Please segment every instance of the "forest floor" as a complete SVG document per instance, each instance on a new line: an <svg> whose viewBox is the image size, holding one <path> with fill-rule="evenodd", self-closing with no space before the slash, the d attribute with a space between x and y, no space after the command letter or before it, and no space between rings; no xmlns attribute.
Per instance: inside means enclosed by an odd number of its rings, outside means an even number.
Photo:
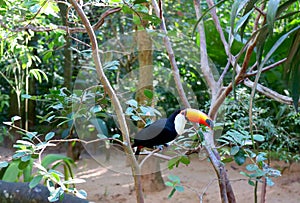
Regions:
<svg viewBox="0 0 300 203"><path fill-rule="evenodd" d="M130 175L126 174L130 169L125 166L118 167L113 164L107 164L99 163L99 159L85 154L82 159L78 162L78 166L76 172L78 178L84 178L86 182L77 186L88 191L88 199L94 202L110 202L131 203L136 202L133 182L133 178ZM220 197L218 184L215 173L210 162L206 159L201 161L196 155L191 158L191 163L187 166L181 164L176 168L169 170L162 164L162 172L164 180L168 182L168 175L172 174L180 177L181 183L185 189L183 192L176 192L172 198L168 200L168 196L173 188L167 187L159 192L145 193L145 203L152 203L166 202L175 203L195 203L200 201L199 196L202 196L202 202L221 202ZM273 187L267 186L266 202L269 203L300 203L300 163L294 163L290 165L277 161L272 161L271 166L278 169L285 169L281 177L272 178L275 184ZM250 203L254 203L254 187L249 185L247 179L239 173L246 166L238 166L233 163L228 163L226 167L236 198L237 202ZM126 160L118 157L111 157L120 165L121 162ZM258 200L260 201L261 182L258 187Z"/></svg>
<svg viewBox="0 0 300 203"><path fill-rule="evenodd" d="M127 165L123 156L111 156L109 162L101 161L104 157L95 156L91 157L88 153L84 152L74 169L77 178L81 178L87 181L77 185L77 189L84 189L88 194L88 199L92 202L119 203L131 203L136 202L132 175L130 176L130 169ZM176 169L168 170L164 162L161 164L162 174L165 181L168 181L168 175L172 174L180 177L181 183L185 189L183 192L176 192L172 198L168 199L171 188L167 187L163 190L159 192L145 193L145 203L152 203L166 202L175 203L195 203L200 201L198 197L202 196L202 202L221 202L220 199L219 189L215 173L210 162L206 159L200 160L198 156L194 155L191 159L191 163L187 166L180 164ZM267 186L266 202L269 203L296 203L300 202L300 163L294 163L290 165L274 160L271 164L272 167L279 169L285 168L281 177L272 178L275 184L273 187ZM233 163L228 163L226 167L236 198L237 202L250 203L254 202L254 187L249 185L247 180L244 176L240 175L240 171L244 170L244 166L238 166ZM11 159L12 152L0 146L0 161ZM258 200L260 201L261 182L259 183L258 190ZM60 150L55 153L63 153Z"/></svg>

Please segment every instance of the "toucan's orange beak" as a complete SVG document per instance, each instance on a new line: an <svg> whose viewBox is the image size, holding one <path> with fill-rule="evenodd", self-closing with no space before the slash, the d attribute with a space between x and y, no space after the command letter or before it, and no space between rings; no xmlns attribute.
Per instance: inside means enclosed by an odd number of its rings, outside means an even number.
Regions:
<svg viewBox="0 0 300 203"><path fill-rule="evenodd" d="M181 114L185 115L185 116L188 120L192 122L201 124L206 126L210 128L211 129L213 129L214 124L212 120L204 113L198 110L190 108L188 108L186 109L181 111Z"/></svg>

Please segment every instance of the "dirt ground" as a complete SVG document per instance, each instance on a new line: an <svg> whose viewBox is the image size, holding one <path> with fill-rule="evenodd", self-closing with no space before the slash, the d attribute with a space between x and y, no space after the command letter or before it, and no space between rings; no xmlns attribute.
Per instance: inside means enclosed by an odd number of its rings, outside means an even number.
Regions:
<svg viewBox="0 0 300 203"><path fill-rule="evenodd" d="M106 164L97 157L92 158L86 153L78 163L78 167L76 170L77 178L85 178L86 182L77 186L88 191L88 199L94 202L115 202L129 203L136 202L133 183L133 178L128 174L130 169L120 163L125 161L118 157L111 157L111 159L117 159L115 164ZM210 162L206 159L201 161L197 156L193 156L190 166L181 165L177 168L169 171L162 163L162 172L164 180L167 181L170 174L179 176L182 184L185 188L184 192L176 192L172 198L168 200L168 195L171 190L170 186L162 191L145 194L145 203L152 203L164 202L177 203L192 203L200 202L200 196L202 196L202 202L221 202L220 199L219 189L215 173ZM275 185L271 187L267 186L267 191L266 202L273 203L287 202L290 203L300 203L300 164L293 163L290 167L285 169L282 176L277 178L273 178ZM254 202L253 193L254 187L248 185L248 180L239 173L244 166L240 167L233 163L229 163L226 167L236 196L237 202L250 203ZM275 161L270 164L276 168L282 169L288 166L282 162ZM261 183L258 189L260 195ZM122 165L117 168L115 165Z"/></svg>
<svg viewBox="0 0 300 203"><path fill-rule="evenodd" d="M84 189L88 194L88 198L91 202L108 203L112 202L117 203L131 203L136 202L133 183L133 179L130 175L130 168L127 166L125 156L110 156L110 161L104 160L108 157L97 155L92 157L87 153L83 153L81 158L77 163L77 167L73 169L77 178L81 178L87 181L76 186L80 189ZM203 202L220 202L220 195L215 173L211 165L207 159L199 159L199 157L194 155L191 159L190 166L180 165L172 170L168 170L165 163L161 163L161 167L164 180L167 181L170 174L179 176L185 189L183 192L176 192L172 198L168 199L171 188L167 187L162 192L154 192L145 194L145 203L152 203L164 202L177 203L192 203L200 202L200 195ZM273 178L275 185L271 187L267 186L267 191L266 202L269 203L296 203L300 202L300 163L293 163L290 167L285 169L281 177ZM234 190L237 202L249 203L253 203L253 191L254 187L248 185L246 178L238 173L245 167L240 167L233 163L228 163L226 168ZM0 161L11 159L12 152L0 147ZM289 166L282 162L275 161L271 163L273 167L282 169ZM258 189L260 195L261 183Z"/></svg>

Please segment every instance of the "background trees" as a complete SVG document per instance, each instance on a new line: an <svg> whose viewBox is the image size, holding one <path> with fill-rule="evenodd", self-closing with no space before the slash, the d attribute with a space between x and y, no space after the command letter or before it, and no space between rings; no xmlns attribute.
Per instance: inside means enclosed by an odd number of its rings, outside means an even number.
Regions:
<svg viewBox="0 0 300 203"><path fill-rule="evenodd" d="M119 140L129 143L129 132L123 113L127 111L116 93L117 80L143 64L143 57L134 51L126 55L124 47L133 42L126 44L120 40L118 45L103 50L101 46L111 38L118 39L137 28L141 30L162 30L158 38L150 34L154 38L159 40L154 42L164 50L151 53L154 66L171 70L180 100L161 88L147 88L143 96L157 101L155 105L149 104L151 108L139 109L141 117L153 108L163 110L168 114L181 103L186 106L192 105L188 92L183 90L182 84L193 90L196 98L193 102L207 111L218 124L214 132L196 133L196 137L201 139L193 148L204 146L220 180L221 197L224 202L235 200L222 163L234 160L239 164L243 164L247 156L255 160L255 164L245 167L249 171L254 171L256 175L244 174L250 179L249 184L256 185L261 176L265 178L265 182L271 184L270 173L265 171L263 167L268 157L275 157L288 161L295 161L299 159L299 129L300 122L298 110L300 89L299 50L299 2L292 0L283 2L272 0L263 2L255 1L182 1L138 1L90 2L22 1L5 0L1 2L0 36L1 100L0 108L2 113L1 121L9 121L8 126L14 125L15 130L21 128L31 143L37 144L36 136L30 136L32 132L39 132L33 135L47 135L40 142L44 148L54 135L53 129L58 128L55 132L58 138L77 138L72 121L93 115L105 122L107 132L104 139L120 133ZM72 85L83 66L92 67L94 73L98 75L101 86L83 91L72 91ZM27 152L14 157L26 166L32 166L32 161L42 148L34 148L27 156ZM14 142L21 137L19 132L9 131L4 125L1 137L3 143ZM85 100L87 91L92 98L97 98L96 108L89 107L88 114L80 112L81 104ZM130 147L122 144L129 155L133 171L138 172L140 169L133 156ZM118 58L109 55L109 51L116 48L124 54ZM115 114L119 123L118 131L112 121L111 114ZM139 116L127 112L127 119L140 120ZM137 187L137 201L142 201L142 191ZM135 184L140 186L139 173L136 173ZM22 145L29 145L19 141L19 150L24 150ZM161 72L154 70L153 74L158 77ZM96 55L106 50L108 54ZM73 152L71 143L69 152ZM137 44L142 40L137 37ZM79 105L74 113L74 106ZM212 133L218 140L213 139ZM28 176L30 182L33 177ZM90 130L97 131L96 127ZM72 153L73 158L78 157ZM221 144L220 148L214 147Z"/></svg>

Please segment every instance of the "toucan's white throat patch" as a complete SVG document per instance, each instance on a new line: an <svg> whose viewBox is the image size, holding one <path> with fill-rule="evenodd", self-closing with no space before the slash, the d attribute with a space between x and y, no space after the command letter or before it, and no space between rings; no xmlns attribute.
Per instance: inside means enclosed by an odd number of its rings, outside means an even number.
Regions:
<svg viewBox="0 0 300 203"><path fill-rule="evenodd" d="M185 116L180 113L175 117L174 123L175 125L175 129L178 135L182 135L185 131L185 127L187 120L186 122Z"/></svg>

